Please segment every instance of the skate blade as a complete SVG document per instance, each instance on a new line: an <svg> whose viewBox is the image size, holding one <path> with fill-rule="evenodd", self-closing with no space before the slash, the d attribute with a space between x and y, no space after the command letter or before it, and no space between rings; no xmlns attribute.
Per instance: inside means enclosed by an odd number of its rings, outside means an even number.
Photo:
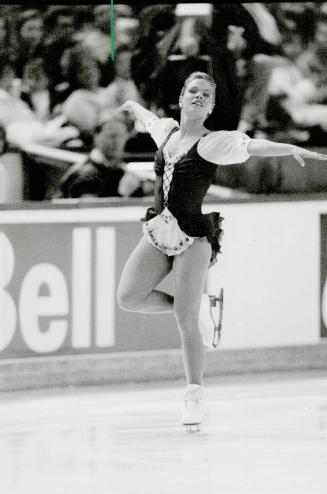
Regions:
<svg viewBox="0 0 327 494"><path fill-rule="evenodd" d="M220 291L219 298L213 295L209 295L210 303L210 310L211 316L215 326L213 339L210 345L210 350L217 350L217 348L221 338L221 335L223 316L224 291L222 287ZM217 307L217 302L219 309L219 316L218 325L215 321L214 315L212 311L213 308Z"/></svg>
<svg viewBox="0 0 327 494"><path fill-rule="evenodd" d="M200 432L200 424L183 424L187 433L191 433Z"/></svg>

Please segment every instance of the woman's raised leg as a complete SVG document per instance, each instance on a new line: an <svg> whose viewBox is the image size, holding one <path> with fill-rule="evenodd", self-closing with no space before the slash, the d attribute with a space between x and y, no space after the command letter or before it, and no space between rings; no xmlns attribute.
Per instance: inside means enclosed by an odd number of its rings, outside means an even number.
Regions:
<svg viewBox="0 0 327 494"><path fill-rule="evenodd" d="M153 313L172 312L174 309L174 298L170 295L162 291L156 290L157 285L168 275L172 268L172 259L155 247L144 237L143 237L132 253L127 261L122 273L117 295L119 305L124 309L132 311L148 313Z"/></svg>
<svg viewBox="0 0 327 494"><path fill-rule="evenodd" d="M202 384L204 368L204 347L202 337L199 330L199 311L210 259L211 255L211 246L205 236L194 240L193 244L182 253L174 257L173 270L175 290L174 305L175 313L181 336L184 366L185 370L187 384Z"/></svg>

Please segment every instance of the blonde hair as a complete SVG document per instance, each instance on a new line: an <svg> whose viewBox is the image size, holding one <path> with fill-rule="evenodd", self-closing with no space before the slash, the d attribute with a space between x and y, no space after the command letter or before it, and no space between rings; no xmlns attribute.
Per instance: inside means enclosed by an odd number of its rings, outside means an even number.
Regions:
<svg viewBox="0 0 327 494"><path fill-rule="evenodd" d="M198 71L194 72L192 72L186 79L183 86L180 95L181 98L184 95L186 88L189 83L190 82L195 79L203 79L209 82L213 90L213 107L215 103L216 84L213 78L208 74L204 72Z"/></svg>

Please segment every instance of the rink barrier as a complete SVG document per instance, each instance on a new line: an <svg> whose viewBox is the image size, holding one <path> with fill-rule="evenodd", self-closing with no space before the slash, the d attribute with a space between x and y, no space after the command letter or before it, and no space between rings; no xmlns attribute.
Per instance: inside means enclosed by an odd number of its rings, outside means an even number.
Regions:
<svg viewBox="0 0 327 494"><path fill-rule="evenodd" d="M218 192L223 199L238 194L268 194L274 191L281 194L294 193L321 193L327 190L327 174L325 162L314 160L306 160L306 166L301 168L291 156L284 156L271 158L251 156L245 165L218 166L214 183L222 189ZM71 164L85 160L85 154L68 150L55 148L41 144L30 143L22 146L21 150L23 158L24 200L37 200L48 199L56 195L62 173L68 169ZM127 153L122 157L127 165L138 174L144 163L153 168L153 152L137 153ZM311 149L326 154L327 148L319 147Z"/></svg>
<svg viewBox="0 0 327 494"><path fill-rule="evenodd" d="M148 351L76 356L64 356L12 359L0 362L0 392L9 391L74 386L92 386L116 384L184 380L181 352L178 348L174 350ZM206 356L206 377L219 379L224 376L241 375L255 373L284 372L322 370L327 372L327 343L322 343L318 345L259 349L227 350L208 352Z"/></svg>
<svg viewBox="0 0 327 494"><path fill-rule="evenodd" d="M141 236L140 218L150 202L144 201L60 201L56 204L44 203L28 203L0 208L0 390L51 386L80 385L149 380L179 379L183 376L178 329L173 314L151 315L137 314L122 310L117 304L116 295L119 277L128 256ZM262 198L205 202L204 212L219 210L224 218L223 254L209 271L206 290L210 293L217 293L224 287L224 310L223 333L218 354L208 354L207 373L211 375L238 372L263 372L271 370L326 368L327 316L327 201L325 195ZM172 282L170 274L160 287L171 293Z"/></svg>

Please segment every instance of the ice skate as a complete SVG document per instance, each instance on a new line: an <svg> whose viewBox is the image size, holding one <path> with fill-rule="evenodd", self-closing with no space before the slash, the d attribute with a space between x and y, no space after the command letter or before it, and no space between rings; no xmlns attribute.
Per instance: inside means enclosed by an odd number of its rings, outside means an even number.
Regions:
<svg viewBox="0 0 327 494"><path fill-rule="evenodd" d="M185 426L186 432L195 432L200 431L200 426L202 422L204 414L203 403L203 390L201 386L192 384L187 386L184 401L184 408L182 416L182 424Z"/></svg>
<svg viewBox="0 0 327 494"><path fill-rule="evenodd" d="M203 294L202 297L199 314L199 328L202 335L204 345L210 349L215 350L220 340L221 335L223 312L223 289L221 289L218 297L214 295Z"/></svg>

